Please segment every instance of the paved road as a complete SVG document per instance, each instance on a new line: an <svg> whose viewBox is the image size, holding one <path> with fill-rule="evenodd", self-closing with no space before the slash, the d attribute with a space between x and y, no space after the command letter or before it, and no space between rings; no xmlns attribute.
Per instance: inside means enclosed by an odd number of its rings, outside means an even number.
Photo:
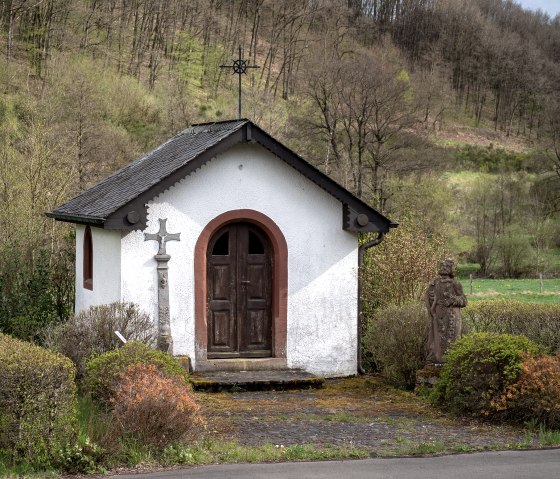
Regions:
<svg viewBox="0 0 560 479"><path fill-rule="evenodd" d="M191 478L218 479L345 479L501 479L560 479L560 449L534 451L513 451L482 453L436 457L387 459L372 459L349 461L303 462L264 464L241 464L206 466L188 469L153 473L149 474L121 475L117 479L187 479Z"/></svg>

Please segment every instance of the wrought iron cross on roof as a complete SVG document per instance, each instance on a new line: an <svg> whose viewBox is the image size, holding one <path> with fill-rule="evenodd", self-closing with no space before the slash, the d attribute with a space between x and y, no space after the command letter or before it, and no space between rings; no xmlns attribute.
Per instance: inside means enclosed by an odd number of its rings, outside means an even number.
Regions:
<svg viewBox="0 0 560 479"><path fill-rule="evenodd" d="M246 74L248 68L259 68L259 66L253 65L249 65L247 60L242 58L242 49L239 45L239 55L238 59L234 60L232 65L220 65L220 68L230 68L234 69L232 73L238 75L238 118L241 119L242 103L242 91L241 84L242 86L241 78L242 74Z"/></svg>

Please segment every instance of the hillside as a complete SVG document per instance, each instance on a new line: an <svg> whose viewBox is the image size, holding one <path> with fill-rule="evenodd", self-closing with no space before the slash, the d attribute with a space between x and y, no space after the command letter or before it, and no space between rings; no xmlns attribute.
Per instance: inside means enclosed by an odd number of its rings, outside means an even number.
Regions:
<svg viewBox="0 0 560 479"><path fill-rule="evenodd" d="M464 262L476 262L484 275L558 274L542 262L560 243L560 177L560 19L526 11L510 0L226 0L4 0L0 6L0 286L4 298L0 319L22 314L31 287L55 302L57 315L64 316L72 293L71 229L54 223L42 214L191 124L230 118L237 115L237 77L219 66L231 63L240 45L253 68L243 79L244 114L348 188L389 215L429 236L442 235L450 250ZM51 274L57 276L52 291L39 286ZM463 171L471 179L457 182Z"/></svg>

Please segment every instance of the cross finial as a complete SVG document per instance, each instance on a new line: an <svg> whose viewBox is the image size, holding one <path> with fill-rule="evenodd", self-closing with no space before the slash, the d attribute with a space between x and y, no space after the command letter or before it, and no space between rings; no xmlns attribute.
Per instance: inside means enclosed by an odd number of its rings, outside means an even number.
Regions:
<svg viewBox="0 0 560 479"><path fill-rule="evenodd" d="M166 231L166 223L167 219L159 219L160 228L158 232L154 234L148 233L144 233L144 240L146 241L153 240L158 241L159 247L157 255L166 255L166 246L165 246L168 241L180 241L180 233L171 234Z"/></svg>
<svg viewBox="0 0 560 479"><path fill-rule="evenodd" d="M247 68L259 68L259 66L251 65L248 64L248 61L242 58L242 48L240 45L238 49L239 53L238 59L234 60L232 65L220 65L220 68L230 68L234 69L232 73L238 75L238 118L241 119L241 97L242 93L241 84L241 75L247 73Z"/></svg>

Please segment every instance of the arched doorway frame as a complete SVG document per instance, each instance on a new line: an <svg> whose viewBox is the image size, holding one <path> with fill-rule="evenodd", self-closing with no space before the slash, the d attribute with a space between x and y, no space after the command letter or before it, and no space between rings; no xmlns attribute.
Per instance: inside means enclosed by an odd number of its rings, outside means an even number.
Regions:
<svg viewBox="0 0 560 479"><path fill-rule="evenodd" d="M287 332L287 299L288 277L288 250L285 238L279 227L267 216L257 211L248 209L226 211L209 222L202 231L195 246L194 257L195 303L195 361L207 361L207 248L210 240L219 229L228 224L238 222L248 222L260 227L269 238L272 249L273 264L272 269L272 356L276 358L286 358Z"/></svg>

